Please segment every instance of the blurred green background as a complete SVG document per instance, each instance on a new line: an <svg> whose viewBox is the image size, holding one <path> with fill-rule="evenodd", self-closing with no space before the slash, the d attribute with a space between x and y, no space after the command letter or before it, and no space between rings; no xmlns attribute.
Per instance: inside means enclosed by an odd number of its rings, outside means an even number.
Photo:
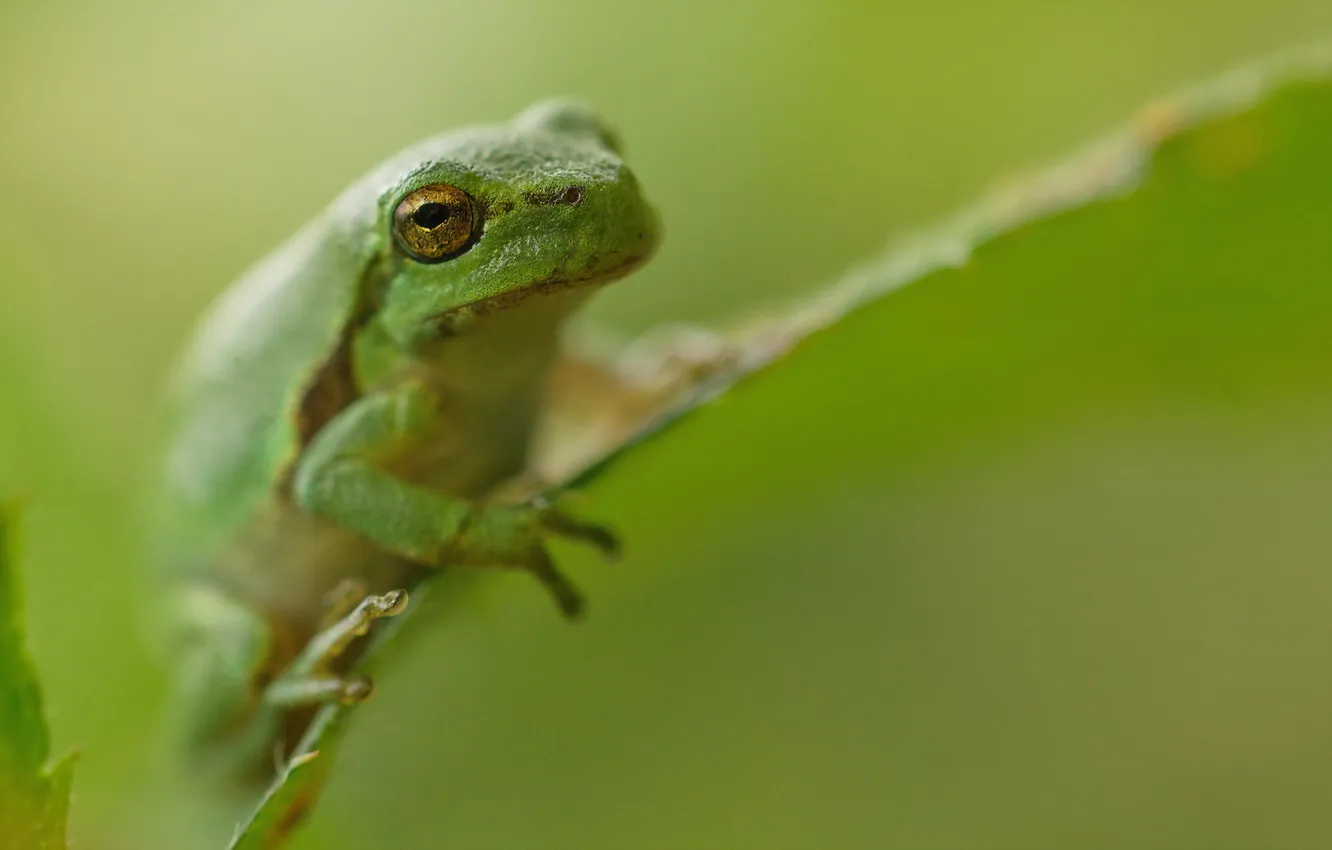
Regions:
<svg viewBox="0 0 1332 850"><path fill-rule="evenodd" d="M1071 280L1059 301L997 308L983 297L955 316L946 297L909 289L899 298L952 331L932 350L930 329L862 324L636 456L589 497L587 509L624 529L633 554L611 571L576 551L559 552L595 601L590 622L570 630L522 577L488 579L485 593L422 617L363 714L303 847L1306 847L1332 843L1327 799L1332 733L1329 404L1322 372L1296 357L1214 377L1208 359L1157 341L1159 357L1194 365L1176 385L1125 368L1045 380L1059 347L1026 346L1027 330L1102 311L1097 295L1116 278L1043 261ZM1332 6L1318 0L962 3L775 2L627 4L604 2L5 3L0 18L0 483L30 495L27 573L33 651L45 676L56 745L83 748L73 812L79 848L222 846L223 835L165 837L176 806L163 787L156 743L167 680L144 642L153 599L135 555L134 507L154 444L154 401L173 352L208 299L380 158L420 137L462 122L503 119L543 95L580 94L613 117L669 230L658 261L599 300L595 318L631 330L665 319L713 319L770 303L830 279L904 229L938 218L1016 167L1038 163L1106 130L1147 99L1277 47L1332 31ZM1119 339L1081 339L1076 320L1063 333L1084 352L1132 353ZM996 428L964 402L1003 398ZM946 372L977 353L999 370ZM1306 324L1326 315L1327 299L1302 304ZM1267 316L1261 297L1226 316Z"/></svg>

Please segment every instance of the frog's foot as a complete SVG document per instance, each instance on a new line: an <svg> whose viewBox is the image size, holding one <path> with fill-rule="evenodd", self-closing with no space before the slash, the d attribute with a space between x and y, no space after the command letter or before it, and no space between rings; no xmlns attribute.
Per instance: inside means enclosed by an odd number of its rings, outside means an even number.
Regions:
<svg viewBox="0 0 1332 850"><path fill-rule="evenodd" d="M608 527L578 519L553 506L543 498L537 498L530 503L536 511L540 530L546 534L588 545L596 549L609 560L617 560L623 550L618 536ZM570 619L580 619L584 611L585 601L581 594L557 568L543 544L533 549L527 560L526 569L547 589L564 615Z"/></svg>
<svg viewBox="0 0 1332 850"><path fill-rule="evenodd" d="M380 595L366 596L348 612L313 637L302 652L280 676L268 685L264 697L270 705L287 708L333 702L352 704L368 698L373 690L372 682L365 676L341 676L333 671L334 664L356 639L366 634L376 619L398 615L405 609L408 599L406 590L396 590ZM339 588L335 592L334 611L338 606L347 607L345 600L353 588Z"/></svg>
<svg viewBox="0 0 1332 850"><path fill-rule="evenodd" d="M441 565L464 564L482 567L527 571L542 583L564 615L571 619L580 618L584 608L584 598L555 565L547 548L547 539L560 537L598 549L606 558L615 558L620 553L620 543L614 533L607 527L577 519L539 497L519 504L490 506L473 514L467 526L441 561Z"/></svg>

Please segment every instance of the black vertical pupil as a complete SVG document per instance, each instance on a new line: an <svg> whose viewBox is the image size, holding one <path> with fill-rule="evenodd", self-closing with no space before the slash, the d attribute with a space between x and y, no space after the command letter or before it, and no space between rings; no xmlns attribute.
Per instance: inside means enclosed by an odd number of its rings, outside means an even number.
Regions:
<svg viewBox="0 0 1332 850"><path fill-rule="evenodd" d="M414 223L423 229L432 230L442 225L450 218L451 212L449 207L443 204L435 202L430 202L423 205L414 212L413 217Z"/></svg>

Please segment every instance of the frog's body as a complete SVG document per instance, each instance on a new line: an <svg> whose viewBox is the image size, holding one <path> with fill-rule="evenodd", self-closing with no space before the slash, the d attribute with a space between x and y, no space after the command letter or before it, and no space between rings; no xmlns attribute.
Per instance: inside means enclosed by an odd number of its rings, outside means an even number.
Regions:
<svg viewBox="0 0 1332 850"><path fill-rule="evenodd" d="M187 576L183 605L191 635L182 667L192 742L222 756L227 768L261 766L282 730L320 701L363 699L368 683L343 677L344 648L376 618L401 610L403 588L425 570L459 564L532 569L571 614L578 599L551 566L540 538L555 532L609 547L609 536L540 504L490 504L498 487L523 473L564 322L599 285L618 278L645 260L656 245L657 221L602 125L579 106L550 103L532 108L506 126L469 129L432 139L377 168L222 297L200 331L177 384L175 438L168 463L166 557Z"/></svg>

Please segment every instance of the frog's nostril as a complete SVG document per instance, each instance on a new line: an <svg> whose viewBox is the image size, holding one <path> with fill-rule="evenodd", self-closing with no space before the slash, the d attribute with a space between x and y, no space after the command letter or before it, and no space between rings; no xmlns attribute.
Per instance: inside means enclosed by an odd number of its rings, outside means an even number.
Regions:
<svg viewBox="0 0 1332 850"><path fill-rule="evenodd" d="M560 193L555 200L558 203L571 206L578 206L582 201L584 196L582 188L576 186L572 186L567 188Z"/></svg>
<svg viewBox="0 0 1332 850"><path fill-rule="evenodd" d="M549 205L556 204L570 206L577 206L581 204L585 196L583 186L570 186L560 190L552 190L537 192L529 192L526 196L529 202L536 204Z"/></svg>

